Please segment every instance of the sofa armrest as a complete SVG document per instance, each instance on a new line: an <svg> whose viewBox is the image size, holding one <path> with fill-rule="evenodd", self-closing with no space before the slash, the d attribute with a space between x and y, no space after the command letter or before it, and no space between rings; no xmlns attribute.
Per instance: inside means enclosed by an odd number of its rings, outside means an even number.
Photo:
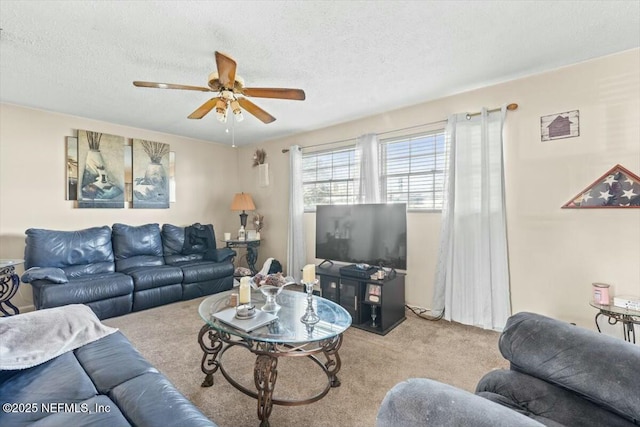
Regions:
<svg viewBox="0 0 640 427"><path fill-rule="evenodd" d="M393 387L386 395L380 407L377 417L376 427L422 427L427 426L452 427L463 426L486 427L542 427L542 424L526 416L484 398L463 390L433 380L418 378L413 378L402 382Z"/></svg>
<svg viewBox="0 0 640 427"><path fill-rule="evenodd" d="M520 312L509 318L499 340L499 348L503 356L510 361L512 369L541 379L569 390L634 422L640 421L640 372L637 368L640 357L640 347L616 338L564 322L534 313Z"/></svg>
<svg viewBox="0 0 640 427"><path fill-rule="evenodd" d="M238 254L235 251L229 248L220 248L210 251L208 251L205 256L205 259L209 259L216 262L222 262L229 261Z"/></svg>
<svg viewBox="0 0 640 427"><path fill-rule="evenodd" d="M32 267L24 272L21 278L22 282L26 283L30 283L36 280L49 282L50 283L59 284L68 283L68 279L65 273L62 269L58 268L48 267L43 268L39 267Z"/></svg>

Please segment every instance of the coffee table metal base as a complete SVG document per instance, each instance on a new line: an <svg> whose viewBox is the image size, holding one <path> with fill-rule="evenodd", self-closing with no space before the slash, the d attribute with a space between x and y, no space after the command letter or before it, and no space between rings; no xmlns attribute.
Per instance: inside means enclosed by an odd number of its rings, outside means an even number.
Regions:
<svg viewBox="0 0 640 427"><path fill-rule="evenodd" d="M323 398L332 387L340 387L340 382L337 376L341 366L341 361L338 351L342 343L342 333L329 339L293 346L283 343L278 343L241 339L219 331L206 324L201 328L198 339L200 346L204 353L201 365L201 369L206 375L201 387L209 387L214 384L213 375L218 369L228 382L237 389L247 395L257 399L257 415L261 422L259 427L268 427L273 405L295 406L313 403ZM273 397L277 376L278 357L307 357L315 363L325 372L328 381L324 389L315 395L306 399L298 400L278 399ZM254 376L255 390L249 389L238 382L223 368L222 357L226 351L235 346L242 346L257 356L254 366ZM318 357L322 353L327 362L321 361Z"/></svg>

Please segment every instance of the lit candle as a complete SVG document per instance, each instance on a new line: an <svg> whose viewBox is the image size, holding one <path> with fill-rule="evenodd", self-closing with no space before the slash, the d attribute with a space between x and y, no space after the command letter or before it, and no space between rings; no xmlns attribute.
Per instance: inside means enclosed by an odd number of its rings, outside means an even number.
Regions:
<svg viewBox="0 0 640 427"><path fill-rule="evenodd" d="M308 264L303 267L303 282L308 283L314 282L316 278L315 275L315 264Z"/></svg>
<svg viewBox="0 0 640 427"><path fill-rule="evenodd" d="M249 277L243 277L240 279L239 294L239 304L243 305L244 304L250 304L251 300L251 294L249 281Z"/></svg>

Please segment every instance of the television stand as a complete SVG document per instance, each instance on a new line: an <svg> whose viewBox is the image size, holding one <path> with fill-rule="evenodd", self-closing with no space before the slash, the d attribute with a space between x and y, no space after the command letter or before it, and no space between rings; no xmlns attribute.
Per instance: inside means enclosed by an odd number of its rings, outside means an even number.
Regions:
<svg viewBox="0 0 640 427"><path fill-rule="evenodd" d="M335 265L323 266L324 262L316 268L316 273L319 277L322 296L340 305L348 311L352 318L352 326L361 329L381 335L385 335L394 328L405 320L405 274L401 273L388 274L384 279L376 280L366 277L357 277L341 274L340 266Z"/></svg>
<svg viewBox="0 0 640 427"><path fill-rule="evenodd" d="M322 268L323 264L328 263L332 266L334 265L333 261L326 259L325 259L317 266Z"/></svg>

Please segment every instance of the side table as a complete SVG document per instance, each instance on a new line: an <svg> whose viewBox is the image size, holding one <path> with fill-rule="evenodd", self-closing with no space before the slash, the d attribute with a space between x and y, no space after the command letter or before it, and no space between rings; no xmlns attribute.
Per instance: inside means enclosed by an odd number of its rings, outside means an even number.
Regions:
<svg viewBox="0 0 640 427"><path fill-rule="evenodd" d="M260 240L242 240L233 239L227 240L225 242L227 248L246 248L246 258L248 266L253 275L257 273L255 266L258 258L258 249L260 245Z"/></svg>
<svg viewBox="0 0 640 427"><path fill-rule="evenodd" d="M615 306L616 305L603 305L590 301L591 306L599 310L595 317L595 322L598 332L602 332L598 323L598 318L603 315L607 317L609 325L614 325L619 322L622 323L624 340L636 344L635 329L635 325L640 325L640 311L633 310Z"/></svg>
<svg viewBox="0 0 640 427"><path fill-rule="evenodd" d="M25 263L23 259L0 259L0 311L6 316L16 315L19 314L19 309L10 302L11 298L16 294L20 283L20 278L15 272L15 266ZM13 315L7 311L4 306L9 308L13 311Z"/></svg>

